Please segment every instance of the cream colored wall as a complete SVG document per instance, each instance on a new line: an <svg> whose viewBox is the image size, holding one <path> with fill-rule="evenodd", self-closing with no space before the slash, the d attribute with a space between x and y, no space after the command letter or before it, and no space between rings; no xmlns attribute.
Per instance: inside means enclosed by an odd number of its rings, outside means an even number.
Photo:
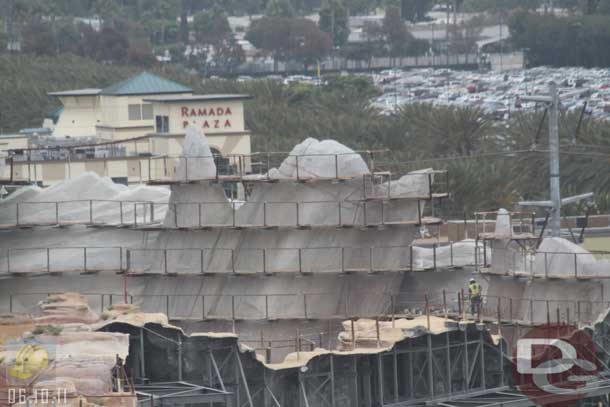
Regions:
<svg viewBox="0 0 610 407"><path fill-rule="evenodd" d="M100 98L100 103L102 114L102 118L101 125L112 127L123 127L146 126L154 126L154 111L152 120L129 120L128 107L131 104L146 104L150 103L142 100L156 95L117 96L101 95ZM190 93L185 93L181 94L177 94L177 96L183 96L190 95Z"/></svg>
<svg viewBox="0 0 610 407"><path fill-rule="evenodd" d="M220 151L223 156L239 154L243 155L247 155L251 154L250 134L228 135L221 135L209 134L207 136L210 146L215 148Z"/></svg>
<svg viewBox="0 0 610 407"><path fill-rule="evenodd" d="M101 118L100 116L98 96L66 96L59 98L64 108L55 127L53 135L62 137L67 136L75 137L84 136L92 136L96 134L95 127Z"/></svg>
<svg viewBox="0 0 610 407"><path fill-rule="evenodd" d="M138 125L144 122L149 125L151 120L143 121L128 121L128 104L142 104L142 97L107 96L105 95L100 96L101 120L100 125L110 127L118 127L132 125Z"/></svg>
<svg viewBox="0 0 610 407"><path fill-rule="evenodd" d="M244 118L243 101L214 101L216 102L176 103L169 104L169 133L179 133L184 132L185 125L192 125L204 131L205 134L228 132L240 132L245 130ZM156 112L158 103L152 108ZM230 114L226 114L227 110L230 110Z"/></svg>
<svg viewBox="0 0 610 407"><path fill-rule="evenodd" d="M0 151L4 151L14 149L25 149L29 147L29 140L27 136L11 136L9 137L0 137Z"/></svg>

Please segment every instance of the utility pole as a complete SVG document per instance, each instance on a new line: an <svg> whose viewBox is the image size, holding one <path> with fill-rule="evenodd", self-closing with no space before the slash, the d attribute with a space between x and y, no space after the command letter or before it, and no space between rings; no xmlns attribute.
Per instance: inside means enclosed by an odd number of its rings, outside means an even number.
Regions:
<svg viewBox="0 0 610 407"><path fill-rule="evenodd" d="M559 126L559 114L560 100L557 85L553 80L549 84L549 95L539 96L525 96L521 97L522 100L538 102L546 104L549 114L549 175L550 201L530 201L518 202L522 206L531 206L548 207L551 211L551 237L561 237L561 210L562 204L567 204L576 202L582 199L591 199L594 193L587 193L562 199L560 191L560 159ZM571 96L582 93L584 90L564 95Z"/></svg>
<svg viewBox="0 0 610 407"><path fill-rule="evenodd" d="M550 193L553 206L551 217L551 225L552 237L560 237L561 221L560 213L561 209L560 180L559 155L559 99L557 85L553 80L549 84L550 107L549 105L549 147L550 179Z"/></svg>

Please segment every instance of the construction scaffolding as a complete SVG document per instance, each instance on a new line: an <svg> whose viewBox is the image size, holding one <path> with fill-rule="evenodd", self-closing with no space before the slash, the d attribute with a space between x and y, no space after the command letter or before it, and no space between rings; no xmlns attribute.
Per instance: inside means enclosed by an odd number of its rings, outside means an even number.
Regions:
<svg viewBox="0 0 610 407"><path fill-rule="evenodd" d="M5 218L4 224L0 224L0 230L19 229L37 227L60 227L80 225L95 227L124 228L128 227L145 230L184 229L210 229L233 228L251 229L272 228L286 228L290 229L334 227L363 227L440 224L442 220L438 218L424 215L424 209L419 201L441 199L444 194L435 194L430 198L416 196L387 198L369 198L361 200L328 201L261 201L174 202L169 203L130 201L91 200L78 200L47 202L20 202L6 205L9 216ZM408 201L417 200L418 208L416 218L408 216L392 213L392 204L402 200ZM337 217L322 223L316 223L303 214L306 209L310 211L334 211ZM254 218L244 216L241 208L257 210L257 214ZM280 217L292 218L289 222L279 221ZM164 218L168 219L170 223L162 223ZM195 220L191 215L196 213Z"/></svg>
<svg viewBox="0 0 610 407"><path fill-rule="evenodd" d="M241 275L287 273L310 274L325 273L344 274L361 272L370 273L448 270L465 267L477 268L484 265L485 252L469 244L449 242L437 243L433 241L425 246L406 245L350 246L329 246L298 248L280 247L256 248L241 247L237 249L229 247L185 248L130 248L118 246L93 246L27 247L7 248L0 251L0 273L24 275L30 274L71 272L90 273L109 271L138 275L160 274L171 275L201 275L228 274ZM331 260L322 264L317 263L322 254Z"/></svg>
<svg viewBox="0 0 610 407"><path fill-rule="evenodd" d="M166 393L181 388L188 390L206 389L217 398L226 397L222 405L260 407L303 406L322 406L335 407L409 405L422 403L435 399L503 388L510 383L510 364L506 359L506 343L502 340L496 341L482 325L446 321L447 326L440 331L427 333L425 327L392 346L372 349L355 347L347 352L320 350L313 352L302 350L303 339L298 343L295 363L260 363L252 351L241 351L237 338L231 336L211 338L204 335L185 336L178 329L151 324L139 327L121 323L109 323L102 330L130 334L130 351L126 363L136 383L146 383L146 388ZM149 406L151 398L151 391L139 401L141 406ZM167 385L168 381L192 383L198 387ZM159 354L166 355L161 360Z"/></svg>
<svg viewBox="0 0 610 407"><path fill-rule="evenodd" d="M469 312L470 299L464 291L451 292L443 290L439 292L431 292L420 298L414 297L411 292L387 293L378 293L379 303L372 305L363 304L358 300L368 292L353 291L345 293L319 292L299 293L251 294L143 294L88 292L81 293L89 302L93 308L98 308L102 312L116 304L136 304L143 312L164 314L178 325L182 321L229 321L235 333L237 323L244 321L276 321L285 320L324 321L355 320L361 318L392 321L401 318L412 318L423 315L449 317L459 320L469 321L473 320L526 327L544 323L573 324L591 324L610 307L610 300L573 300L562 298L516 298L509 296L484 295L477 314L473 315ZM7 313L26 313L32 306L55 292L37 292L13 293L0 301L0 311ZM319 340L318 332L314 332L308 340L323 347L336 346L336 339ZM240 338L245 341L255 343L265 342L258 338ZM327 307L328 302L335 304L332 310Z"/></svg>

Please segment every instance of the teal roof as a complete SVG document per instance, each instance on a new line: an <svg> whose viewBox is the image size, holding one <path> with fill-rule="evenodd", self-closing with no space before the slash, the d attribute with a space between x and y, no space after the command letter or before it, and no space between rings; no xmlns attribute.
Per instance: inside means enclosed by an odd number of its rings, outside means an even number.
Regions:
<svg viewBox="0 0 610 407"><path fill-rule="evenodd" d="M102 95L124 96L131 95L173 94L193 92L192 89L173 81L168 80L147 72L143 72L133 77L103 89L100 93Z"/></svg>
<svg viewBox="0 0 610 407"><path fill-rule="evenodd" d="M61 106L54 109L47 114L46 118L52 119L53 123L56 124L57 124L58 121L60 116L63 112L64 108L65 107Z"/></svg>

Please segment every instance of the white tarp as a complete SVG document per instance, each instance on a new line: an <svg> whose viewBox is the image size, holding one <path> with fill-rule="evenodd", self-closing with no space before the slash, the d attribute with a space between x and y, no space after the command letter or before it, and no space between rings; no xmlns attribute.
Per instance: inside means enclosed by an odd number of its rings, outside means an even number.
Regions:
<svg viewBox="0 0 610 407"><path fill-rule="evenodd" d="M310 177L330 178L339 177L352 177L367 174L370 172L367 165L360 155L344 145L334 140L327 140L319 141L314 138L308 138L294 147L287 158L283 162L278 169L271 169L269 175L273 178L296 178L297 176L305 178Z"/></svg>
<svg viewBox="0 0 610 407"><path fill-rule="evenodd" d="M177 180L190 180L209 179L216 176L216 167L214 159L206 137L200 130L192 126L187 126L185 133L185 137L182 154L177 163L175 178Z"/></svg>

